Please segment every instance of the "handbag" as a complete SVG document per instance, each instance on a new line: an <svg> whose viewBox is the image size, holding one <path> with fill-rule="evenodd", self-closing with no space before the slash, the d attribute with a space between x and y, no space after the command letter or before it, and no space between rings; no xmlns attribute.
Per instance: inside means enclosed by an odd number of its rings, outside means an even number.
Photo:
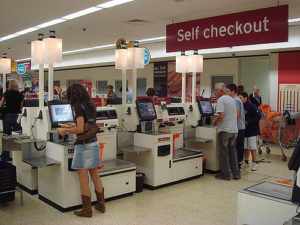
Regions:
<svg viewBox="0 0 300 225"><path fill-rule="evenodd" d="M96 134L100 132L100 128L96 125L96 122L94 118L88 118L88 120L84 125L84 132L80 134L77 134L77 140L83 141L86 140L93 138L97 135ZM87 114L83 105L81 105L87 117L88 117Z"/></svg>

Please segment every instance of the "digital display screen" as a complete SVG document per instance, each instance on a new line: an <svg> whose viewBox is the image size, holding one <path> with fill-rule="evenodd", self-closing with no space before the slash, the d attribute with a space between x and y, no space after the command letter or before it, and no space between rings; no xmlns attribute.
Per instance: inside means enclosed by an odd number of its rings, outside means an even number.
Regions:
<svg viewBox="0 0 300 225"><path fill-rule="evenodd" d="M152 99L138 99L137 101L136 99L136 104L138 113L140 120L145 121L149 121L153 120L157 118L155 108Z"/></svg>
<svg viewBox="0 0 300 225"><path fill-rule="evenodd" d="M56 105L52 105L50 106L52 122L55 123L73 122L74 120L71 108L72 107L68 104L60 104Z"/></svg>
<svg viewBox="0 0 300 225"><path fill-rule="evenodd" d="M209 114L213 113L213 110L210 102L208 101L200 101L200 104L202 108L204 114Z"/></svg>
<svg viewBox="0 0 300 225"><path fill-rule="evenodd" d="M153 102L148 102L146 103L139 103L139 107L141 116L144 117L151 117L156 115L155 112L154 107L152 103Z"/></svg>
<svg viewBox="0 0 300 225"><path fill-rule="evenodd" d="M198 102L199 109L202 115L207 116L213 115L214 113L214 111L212 107L211 103L209 99L199 99Z"/></svg>

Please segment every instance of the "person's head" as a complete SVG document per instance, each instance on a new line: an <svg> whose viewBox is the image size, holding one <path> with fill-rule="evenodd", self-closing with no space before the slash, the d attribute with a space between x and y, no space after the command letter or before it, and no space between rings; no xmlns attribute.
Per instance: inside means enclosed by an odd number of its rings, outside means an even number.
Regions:
<svg viewBox="0 0 300 225"><path fill-rule="evenodd" d="M148 95L146 96L151 96L151 97L155 96L155 92L154 88L148 88L146 94Z"/></svg>
<svg viewBox="0 0 300 225"><path fill-rule="evenodd" d="M12 91L10 90L14 90L18 91L19 90L18 85L16 80L12 80L9 82L8 89L8 90Z"/></svg>
<svg viewBox="0 0 300 225"><path fill-rule="evenodd" d="M119 90L120 92L121 94L122 92L122 88L121 86ZM128 88L126 88L126 91L128 91Z"/></svg>
<svg viewBox="0 0 300 225"><path fill-rule="evenodd" d="M30 88L28 87L27 87L24 89L25 93L29 93L30 92Z"/></svg>
<svg viewBox="0 0 300 225"><path fill-rule="evenodd" d="M68 101L71 105L73 107L78 104L82 104L85 103L91 111L91 112L96 110L95 107L95 106L88 93L86 89L80 84L74 84L70 86L69 86L67 90L67 97Z"/></svg>
<svg viewBox="0 0 300 225"><path fill-rule="evenodd" d="M220 97L224 95L225 94L226 94L227 89L225 83L216 83L215 86L215 93L216 97Z"/></svg>
<svg viewBox="0 0 300 225"><path fill-rule="evenodd" d="M248 93L246 92L240 92L238 95L242 102L244 103L248 101Z"/></svg>
<svg viewBox="0 0 300 225"><path fill-rule="evenodd" d="M113 85L108 85L107 88L107 93L109 94L113 93L114 88Z"/></svg>
<svg viewBox="0 0 300 225"><path fill-rule="evenodd" d="M237 93L244 92L244 86L243 85L239 85L237 88Z"/></svg>
<svg viewBox="0 0 300 225"><path fill-rule="evenodd" d="M232 83L233 84L228 84L227 87L227 94L232 97L235 97L237 93L237 86L236 85Z"/></svg>
<svg viewBox="0 0 300 225"><path fill-rule="evenodd" d="M254 85L253 89L253 93L256 95L258 95L260 90L259 86L258 85Z"/></svg>

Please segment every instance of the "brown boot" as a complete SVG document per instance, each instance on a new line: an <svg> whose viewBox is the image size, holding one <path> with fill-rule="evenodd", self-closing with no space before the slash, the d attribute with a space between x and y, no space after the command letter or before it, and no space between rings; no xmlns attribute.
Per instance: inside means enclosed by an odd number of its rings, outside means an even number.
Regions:
<svg viewBox="0 0 300 225"><path fill-rule="evenodd" d="M97 203L95 207L98 210L103 213L105 212L105 208L104 197L104 188L103 188L101 193L100 193L96 191L95 191L97 199Z"/></svg>
<svg viewBox="0 0 300 225"><path fill-rule="evenodd" d="M74 214L80 217L92 217L92 211L91 202L91 198L92 197L88 196L81 195L83 207L82 210L78 211L74 211Z"/></svg>

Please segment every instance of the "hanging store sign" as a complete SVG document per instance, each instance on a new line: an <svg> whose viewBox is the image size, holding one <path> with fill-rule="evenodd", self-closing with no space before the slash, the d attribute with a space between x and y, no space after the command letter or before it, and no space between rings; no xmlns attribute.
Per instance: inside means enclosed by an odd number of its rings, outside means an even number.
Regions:
<svg viewBox="0 0 300 225"><path fill-rule="evenodd" d="M213 17L167 25L166 30L166 51L171 52L200 49L238 46L245 45L271 43L278 42L284 42L288 41L288 5L284 5L280 6L249 11Z"/></svg>
<svg viewBox="0 0 300 225"><path fill-rule="evenodd" d="M26 69L25 65L21 64L18 64L16 68L16 72L19 74L25 74L26 73Z"/></svg>

